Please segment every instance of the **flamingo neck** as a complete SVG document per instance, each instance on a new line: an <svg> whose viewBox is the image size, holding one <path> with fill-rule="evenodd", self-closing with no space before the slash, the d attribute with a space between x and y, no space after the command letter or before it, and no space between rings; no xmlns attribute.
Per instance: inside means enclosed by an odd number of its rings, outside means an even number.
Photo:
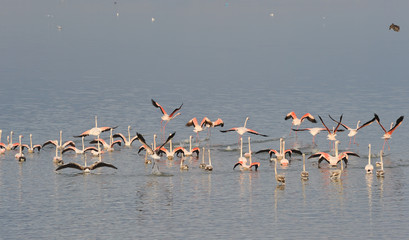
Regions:
<svg viewBox="0 0 409 240"><path fill-rule="evenodd" d="M84 135L82 138L82 150L84 151L85 150L84 141Z"/></svg>
<svg viewBox="0 0 409 240"><path fill-rule="evenodd" d="M248 122L249 117L247 117L244 124L244 128L246 128L247 120Z"/></svg>
<svg viewBox="0 0 409 240"><path fill-rule="evenodd" d="M100 146L100 142L99 140L97 144L99 156L99 161L101 161L101 153ZM98 136L98 140L100 138L99 134Z"/></svg>
<svg viewBox="0 0 409 240"><path fill-rule="evenodd" d="M59 144L60 142L59 146L62 146L62 131L60 131L60 141Z"/></svg>
<svg viewBox="0 0 409 240"><path fill-rule="evenodd" d="M383 155L382 157L383 152L381 149L380 153L381 167L382 172L384 170L383 167Z"/></svg>
<svg viewBox="0 0 409 240"><path fill-rule="evenodd" d="M2 131L2 130L0 130L0 141L1 143Z"/></svg>
<svg viewBox="0 0 409 240"><path fill-rule="evenodd" d="M279 150L281 156L282 154L282 143L283 139L281 137L280 139L280 149Z"/></svg>
<svg viewBox="0 0 409 240"><path fill-rule="evenodd" d="M211 163L210 150L211 149L208 149L209 163L210 167L212 164Z"/></svg>
<svg viewBox="0 0 409 240"><path fill-rule="evenodd" d="M169 141L170 147L170 152L173 152L172 145L172 140Z"/></svg>
<svg viewBox="0 0 409 240"><path fill-rule="evenodd" d="M303 171L305 171L305 155L303 152Z"/></svg>
<svg viewBox="0 0 409 240"><path fill-rule="evenodd" d="M32 148L32 134L30 134L30 148ZM1 142L1 137L0 140Z"/></svg>
<svg viewBox="0 0 409 240"><path fill-rule="evenodd" d="M251 152L250 137L248 137L249 152L250 156L249 157L250 167L252 164L252 158L251 154L252 156Z"/></svg>
<svg viewBox="0 0 409 240"><path fill-rule="evenodd" d="M369 151L368 160L368 164L371 164L371 144L369 144Z"/></svg>
<svg viewBox="0 0 409 240"><path fill-rule="evenodd" d="M21 134L19 137L19 151L21 157L22 151L21 138Z"/></svg>
<svg viewBox="0 0 409 240"><path fill-rule="evenodd" d="M357 124L356 129L360 128L359 127L360 121L358 121Z"/></svg>
<svg viewBox="0 0 409 240"><path fill-rule="evenodd" d="M190 136L189 139L189 152L193 151L192 150L191 142L192 136Z"/></svg>
<svg viewBox="0 0 409 240"><path fill-rule="evenodd" d="M58 157L58 147L56 145L55 153L56 155L54 156Z"/></svg>
<svg viewBox="0 0 409 240"><path fill-rule="evenodd" d="M14 143L13 142L12 140L13 132L14 131L11 131L10 134L10 144Z"/></svg>
<svg viewBox="0 0 409 240"><path fill-rule="evenodd" d="M153 150L157 149L156 148L156 135L155 133L154 137Z"/></svg>
<svg viewBox="0 0 409 240"><path fill-rule="evenodd" d="M274 168L276 180L277 178L277 161L278 161L276 158L275 163L275 168Z"/></svg>
<svg viewBox="0 0 409 240"><path fill-rule="evenodd" d="M128 141L130 142L131 141L130 134L130 126L128 126Z"/></svg>
<svg viewBox="0 0 409 240"><path fill-rule="evenodd" d="M202 151L203 154L202 155L202 163L204 163L205 153L205 149L203 146Z"/></svg>
<svg viewBox="0 0 409 240"><path fill-rule="evenodd" d="M97 128L97 116L95 116L95 128Z"/></svg>

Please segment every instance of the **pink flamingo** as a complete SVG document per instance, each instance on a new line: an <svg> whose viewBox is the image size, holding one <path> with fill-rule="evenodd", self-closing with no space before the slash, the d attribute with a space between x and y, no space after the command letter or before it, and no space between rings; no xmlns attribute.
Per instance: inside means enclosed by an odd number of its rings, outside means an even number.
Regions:
<svg viewBox="0 0 409 240"><path fill-rule="evenodd" d="M384 131L384 135L381 137L384 139L384 143L382 149L383 152L384 150L385 143L388 143L388 150L390 150L390 147L388 141L391 137L392 133L395 131L398 126L400 126L404 118L404 116L400 116L397 120L395 124L396 125L392 125L391 123L391 126L389 130L386 130L380 122L380 120L377 114L374 114L376 120L383 130Z"/></svg>

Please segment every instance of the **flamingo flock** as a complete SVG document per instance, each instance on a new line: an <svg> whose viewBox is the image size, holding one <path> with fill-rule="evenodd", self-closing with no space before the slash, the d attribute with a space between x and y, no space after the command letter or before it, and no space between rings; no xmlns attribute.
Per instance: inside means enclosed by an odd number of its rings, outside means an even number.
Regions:
<svg viewBox="0 0 409 240"><path fill-rule="evenodd" d="M162 111L160 131L163 137L161 143L156 146L156 134L154 135L152 144L146 143L145 136L137 132L133 137L131 133L131 125L127 129L127 136L113 131L118 127L99 127L97 115L95 118L95 126L74 137L82 137L82 148L77 148L72 140L63 142L61 130L59 134L59 140L49 140L42 144L33 144L33 135L29 135L29 144L22 144L23 135L19 135L19 143L13 143L13 130L7 138L7 143L1 142L2 132L0 129L0 154L19 148L15 157L20 162L26 161L27 157L24 153L25 149L30 154L37 154L49 145L54 145L56 154L52 161L57 165L56 171L68 168L76 169L86 173L101 167L118 168L111 164L103 162L101 157L105 151L112 152L123 145L130 148L137 139L141 145L137 153L145 149L145 164L152 164L152 172L160 173L157 163L162 160L163 154L169 162L176 158L180 159L180 170L188 171L192 167L187 164L191 158L198 159L202 150L202 162L198 167L206 171L214 171L210 155L210 149L208 145L208 164L205 163L205 147L192 146L192 136L188 136L190 147L186 148L181 145L174 147L171 140L177 135L175 131L165 139L165 129L169 121L180 115L183 103L168 114L160 104L151 99L152 105ZM327 131L329 143L333 142L334 151L331 146L329 152L321 151L312 152L308 159L318 158L318 168L322 168L322 162L326 162L329 168L336 168L331 173L330 179L341 179L343 168L348 166L348 161L352 156L359 158L358 154L352 151L338 151L340 140L337 140L337 133L343 131L340 126L349 131L349 145L357 144L355 138L359 130L377 122L383 132L382 137L384 141L381 152L383 154L386 143L390 151L389 142L394 131L402 124L404 116L400 116L387 130L381 123L379 116L375 113L373 118L361 125L358 120L355 129L342 123L343 115L340 116L338 121L329 115L329 118L337 125L331 129L324 123L323 117L317 115L323 125L319 127L299 128L303 120L308 120L312 123L317 123L314 116L310 113L306 113L300 119L293 111L284 116L285 120L292 119L291 130L298 132L309 131L313 137L312 142L316 147L315 138L320 131ZM268 135L262 134L252 129L247 128L248 117L247 116L242 127L232 127L226 130L220 130L221 134L236 131L239 136L239 150L238 161L232 166L235 171L237 166L240 171L258 171L261 166L260 162L253 161L254 154L268 153L270 161L274 161L274 175L278 185L285 185L285 174L279 174L277 170L278 163L284 170L289 167L294 154L302 155L303 168L300 174L303 181L309 180L309 174L306 170L306 154L295 148L285 149L285 138L280 138L279 151L272 148L258 150L253 154L251 146L251 137L247 140L248 152L243 155L243 135L247 133L263 137L268 137ZM204 117L200 123L196 117L192 117L185 125L192 128L196 135L196 145L200 145L198 133L208 128L210 134L210 129L216 127L224 127L224 121L220 118L213 122L208 117ZM83 157L84 165L73 162L64 164L61 156L68 152L72 152ZM371 144L369 144L368 163L365 167L365 172L371 175L374 171L374 167L371 163ZM385 173L381 154L381 163L376 162L376 168L382 168L376 171L377 177L383 177ZM98 156L98 160L91 165L87 165L87 152L91 152L93 156ZM109 142L100 137L102 133L110 131ZM88 142L94 146L85 146L85 138L88 136L96 137ZM339 162L341 169L337 169Z"/></svg>

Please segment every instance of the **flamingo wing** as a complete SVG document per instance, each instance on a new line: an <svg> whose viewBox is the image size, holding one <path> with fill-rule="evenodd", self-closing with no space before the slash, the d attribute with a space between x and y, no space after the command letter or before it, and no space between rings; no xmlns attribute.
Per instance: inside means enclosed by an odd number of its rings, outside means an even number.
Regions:
<svg viewBox="0 0 409 240"><path fill-rule="evenodd" d="M271 159L272 154L275 154L276 156L280 154L276 151L277 150L271 149L270 148L269 153Z"/></svg>
<svg viewBox="0 0 409 240"><path fill-rule="evenodd" d="M337 126L335 127L334 132L335 133L336 133L338 129L341 124L343 116L343 114L341 114L340 119Z"/></svg>
<svg viewBox="0 0 409 240"><path fill-rule="evenodd" d="M137 134L136 132L137 138L142 145L144 146L145 150L147 150L149 154L153 154L154 151L153 151L151 147L147 145L145 140L141 134L137 132ZM139 154L139 151L138 152Z"/></svg>
<svg viewBox="0 0 409 240"><path fill-rule="evenodd" d="M160 109L162 113L162 114L166 115L167 114L165 110L164 110L162 106L152 99L151 99L153 106L157 107L155 108L160 108Z"/></svg>
<svg viewBox="0 0 409 240"><path fill-rule="evenodd" d="M22 150L26 149L24 148L28 149L31 148L26 144L22 144L21 147L22 145Z"/></svg>
<svg viewBox="0 0 409 240"><path fill-rule="evenodd" d="M268 152L271 150L269 149L262 149L264 150L260 150L256 152L254 153L256 154L261 153Z"/></svg>
<svg viewBox="0 0 409 240"><path fill-rule="evenodd" d="M72 136L77 138L82 137L89 136L90 134L91 129L90 129L86 131L77 136Z"/></svg>
<svg viewBox="0 0 409 240"><path fill-rule="evenodd" d="M351 128L346 125L342 123L341 123L338 121L334 119L329 115L330 119L337 123L337 124L341 124L345 129L349 130Z"/></svg>
<svg viewBox="0 0 409 240"><path fill-rule="evenodd" d="M297 154L302 155L302 152L299 150L295 149L291 149L291 152Z"/></svg>
<svg viewBox="0 0 409 240"><path fill-rule="evenodd" d="M77 149L75 147L69 146L63 149L65 150L62 151L62 155L63 154L68 151L73 151L77 152Z"/></svg>
<svg viewBox="0 0 409 240"><path fill-rule="evenodd" d="M386 130L380 122L380 120L377 114L375 112L374 115L375 119L381 127L386 134L388 132Z"/></svg>
<svg viewBox="0 0 409 240"><path fill-rule="evenodd" d="M260 163L259 162L255 162L251 164L250 167L250 168L254 166L255 167L255 171L257 171L259 166L260 166Z"/></svg>
<svg viewBox="0 0 409 240"><path fill-rule="evenodd" d="M111 145L112 148L115 144L121 146L122 142L121 140L115 140L117 141L113 141Z"/></svg>
<svg viewBox="0 0 409 240"><path fill-rule="evenodd" d="M247 129L247 133L248 132L252 134L259 135L264 137L268 137L268 135L265 135L251 129Z"/></svg>
<svg viewBox="0 0 409 240"><path fill-rule="evenodd" d="M173 132L173 133L169 135L169 136L163 144L156 149L154 150L158 150L168 143L175 135L176 132Z"/></svg>
<svg viewBox="0 0 409 240"><path fill-rule="evenodd" d="M45 145L46 146L50 144L53 144L54 146L58 146L57 140L50 140L46 142L42 145L43 149Z"/></svg>
<svg viewBox="0 0 409 240"><path fill-rule="evenodd" d="M358 130L364 127L368 126L373 123L376 119L374 116L374 118L365 123L356 129Z"/></svg>
<svg viewBox="0 0 409 240"><path fill-rule="evenodd" d="M219 131L225 133L226 132L237 131L237 128L230 128L232 129L225 130L221 130Z"/></svg>
<svg viewBox="0 0 409 240"><path fill-rule="evenodd" d="M102 162L96 162L94 163L90 166L89 167L90 171L91 170L101 167L108 167L116 169L118 168L113 165L108 163Z"/></svg>
<svg viewBox="0 0 409 240"><path fill-rule="evenodd" d="M125 136L124 135L120 133L117 133L113 135L113 138L121 138L123 142L126 142L127 141Z"/></svg>
<svg viewBox="0 0 409 240"><path fill-rule="evenodd" d="M289 118L296 119L297 118L296 114L293 112L291 112L287 114L285 118L285 120L291 119Z"/></svg>
<svg viewBox="0 0 409 240"><path fill-rule="evenodd" d="M397 120L395 124L388 132L390 134L392 134L396 128L400 125L401 125L402 122L404 118L404 116L400 116Z"/></svg>
<svg viewBox="0 0 409 240"><path fill-rule="evenodd" d="M68 141L66 142L61 146L64 148L67 146L71 146L75 147L75 143L72 141Z"/></svg>
<svg viewBox="0 0 409 240"><path fill-rule="evenodd" d="M304 114L301 118L301 122L302 121L305 119L309 120L310 122L315 123L317 122L315 118L309 113Z"/></svg>
<svg viewBox="0 0 409 240"><path fill-rule="evenodd" d="M239 166L238 165L242 166L242 162L240 161L238 162L234 165L233 169L234 171L235 167Z"/></svg>
<svg viewBox="0 0 409 240"><path fill-rule="evenodd" d="M218 118L214 123L213 121L213 127L215 127L219 126L224 127L224 123L222 119Z"/></svg>
<svg viewBox="0 0 409 240"><path fill-rule="evenodd" d="M99 150L95 147L91 146L86 148L85 147L84 152L95 150L93 151L97 151Z"/></svg>
<svg viewBox="0 0 409 240"><path fill-rule="evenodd" d="M212 127L213 126L213 122L210 121L212 120L208 119L210 118L204 117L201 122L200 126L203 127L204 125Z"/></svg>
<svg viewBox="0 0 409 240"><path fill-rule="evenodd" d="M37 149L39 152L42 148L42 146L40 145L34 145L33 148L33 150Z"/></svg>
<svg viewBox="0 0 409 240"><path fill-rule="evenodd" d="M323 125L327 131L327 132L331 134L331 132L325 124L320 116L318 115L319 118Z"/></svg>
<svg viewBox="0 0 409 240"><path fill-rule="evenodd" d="M84 170L84 167L76 163L70 162L70 163L59 166L55 171L56 171L66 168L72 168L80 170Z"/></svg>
<svg viewBox="0 0 409 240"><path fill-rule="evenodd" d="M189 122L187 122L185 126L190 127L190 126L194 126L194 127L198 126L198 122L196 117L192 118Z"/></svg>
<svg viewBox="0 0 409 240"><path fill-rule="evenodd" d="M175 113L180 110L183 105L183 103L182 103L179 108L174 109L174 110L169 116L171 119Z"/></svg>

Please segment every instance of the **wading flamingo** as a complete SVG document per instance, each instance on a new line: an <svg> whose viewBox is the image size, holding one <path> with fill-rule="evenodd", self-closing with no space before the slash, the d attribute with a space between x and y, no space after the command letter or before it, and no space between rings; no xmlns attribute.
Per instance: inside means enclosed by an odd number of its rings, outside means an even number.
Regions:
<svg viewBox="0 0 409 240"><path fill-rule="evenodd" d="M18 142L19 149L19 153L15 154L15 158L18 159L19 162L23 162L26 161L26 157L24 155L22 151L22 137L24 136L20 135L19 136L19 144Z"/></svg>
<svg viewBox="0 0 409 240"><path fill-rule="evenodd" d="M253 165L255 169L257 172L257 170L261 163L257 162L252 163L251 156L250 154L250 164L247 164L247 160L244 156L243 158L243 145L242 138L240 138L240 157L238 162L234 165L233 169L234 171L235 167L240 166L240 170L243 171L247 171L252 170ZM251 149L249 144L249 152L251 152ZM250 144L250 141L249 142Z"/></svg>
<svg viewBox="0 0 409 240"><path fill-rule="evenodd" d="M311 155L308 159L312 158L319 157L318 163L318 167L320 168L320 164L323 160L327 161L330 165L332 167L337 166L338 162L343 161L347 164L349 155L350 156L353 156L360 157L359 155L353 152L347 151L343 152L339 154L338 152L338 148L339 140L335 141L335 155L333 156L327 153L323 152L318 152L314 154Z"/></svg>
<svg viewBox="0 0 409 240"><path fill-rule="evenodd" d="M379 170L377 170L376 175L377 173L377 177L384 177L385 172L384 174L383 161L383 155L382 157L383 153L381 149L380 154L380 165L381 169Z"/></svg>
<svg viewBox="0 0 409 240"><path fill-rule="evenodd" d="M28 149L28 153L34 153L34 150L38 149L36 150L40 151L42 147L42 146L38 144L37 145L33 145L32 142L32 134L28 135L30 136L30 145L24 144L22 145L23 149L26 148Z"/></svg>
<svg viewBox="0 0 409 240"><path fill-rule="evenodd" d="M14 149L18 146L19 143L15 142L17 143L13 143L12 137L13 135L13 131L11 131L9 136L7 138L7 144L5 148L8 151Z"/></svg>
<svg viewBox="0 0 409 240"><path fill-rule="evenodd" d="M191 140L192 140L192 136L189 136L189 151L182 147L178 147L178 148L179 149L175 150L176 154L183 153L183 156L192 156L194 152L195 153L196 153L197 158L198 157L200 152L200 148L198 147L196 147L192 149L192 145Z"/></svg>
<svg viewBox="0 0 409 240"><path fill-rule="evenodd" d="M368 163L365 167L365 170L367 174L372 174L374 168L372 164L371 163L371 144L369 144L368 147L369 151L368 158Z"/></svg>
<svg viewBox="0 0 409 240"><path fill-rule="evenodd" d="M301 173L301 179L304 180L308 180L309 176L309 173L306 171L305 166L305 155L304 153L302 154L303 160L303 171Z"/></svg>
<svg viewBox="0 0 409 240"><path fill-rule="evenodd" d="M72 141L68 141L64 143L62 143L62 131L60 131L60 139L59 141L55 140L49 140L45 142L42 146L43 147L45 147L47 145L52 144L58 148L60 150L61 150L68 146L72 146L75 147L75 143Z"/></svg>
<svg viewBox="0 0 409 240"><path fill-rule="evenodd" d="M117 137L121 138L124 143L124 145L129 147L136 139L137 141L137 136L135 136L131 138L130 132L131 126L128 126L128 138L126 138L123 134L119 133L114 134L113 137L114 138L119 138Z"/></svg>
<svg viewBox="0 0 409 240"><path fill-rule="evenodd" d="M204 161L205 155L205 149L203 146L202 151L202 161L200 165L199 163L199 168L203 169L207 166Z"/></svg>
<svg viewBox="0 0 409 240"><path fill-rule="evenodd" d="M83 154L88 151L91 151L92 150L96 152L98 151L96 147L92 146L85 148L84 142L84 138L85 138L83 135L82 140L82 149L79 149L75 147L71 146L66 147L62 152L62 154L63 154L68 151L73 151L77 154Z"/></svg>
<svg viewBox="0 0 409 240"><path fill-rule="evenodd" d="M384 132L384 134L382 138L384 139L383 148L382 146L382 151L384 151L384 147L386 142L388 145L388 150L390 150L390 147L388 142L391 137L392 134L396 129L402 122L404 118L404 116L401 116L399 117L393 127L391 124L391 128L388 130L386 130L380 122L380 120L377 114L374 114L376 120L381 127Z"/></svg>
<svg viewBox="0 0 409 240"><path fill-rule="evenodd" d="M144 138L141 134L137 132L136 134L140 143L142 144L147 152L147 153L151 158L155 160L160 159L159 152L159 150L173 138L175 134L175 132L169 135L169 136L165 142L160 146L155 149L155 150L150 146L147 144Z"/></svg>
<svg viewBox="0 0 409 240"><path fill-rule="evenodd" d="M92 144L94 144L98 142L102 144L104 149L105 150L109 152L115 151L114 150L114 145L116 144L120 146L121 146L121 140L119 140L113 141L113 137L112 133L113 129L110 129L111 134L110 136L110 140L109 145L104 139L100 138L95 139L90 142Z"/></svg>
<svg viewBox="0 0 409 240"><path fill-rule="evenodd" d="M180 161L180 170L188 170L189 168L187 164L184 164L185 160L185 157L182 157Z"/></svg>
<svg viewBox="0 0 409 240"><path fill-rule="evenodd" d="M213 169L213 167L211 163L210 150L209 148L208 150L209 164L205 166L205 168L204 169L208 171L212 171Z"/></svg>
<svg viewBox="0 0 409 240"><path fill-rule="evenodd" d="M277 160L275 160L274 168L275 174L275 178L279 186L280 185L285 185L285 176L283 175L279 175L277 172Z"/></svg>

